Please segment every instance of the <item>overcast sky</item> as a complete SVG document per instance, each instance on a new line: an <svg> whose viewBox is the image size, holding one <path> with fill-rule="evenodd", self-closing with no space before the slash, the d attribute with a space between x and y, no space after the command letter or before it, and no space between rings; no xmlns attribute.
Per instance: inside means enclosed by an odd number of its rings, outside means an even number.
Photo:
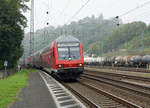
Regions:
<svg viewBox="0 0 150 108"><path fill-rule="evenodd" d="M35 22L34 20L35 26L35 30L43 28L47 26L46 24L48 21L50 26L51 25L57 27L58 25L62 25L68 23L69 23L72 21L77 21L85 17L95 15L96 17L100 15L102 13L104 17L104 18L108 19L113 17L123 15L121 18L122 19L124 23L126 23L134 21L143 21L147 23L148 24L150 24L150 3L140 8L138 8L135 10L125 15L122 14L124 14L132 9L136 8L137 7L146 2L150 1L150 0L90 0L88 3L75 17L71 18L88 0L34 0L35 4L35 11L34 9L35 15ZM25 15L28 19L28 26L29 26L30 18L30 12L28 11ZM29 32L29 27L28 28L24 29L27 31L25 32ZM49 13L47 16L46 12L49 11ZM27 4L30 6L30 3Z"/></svg>

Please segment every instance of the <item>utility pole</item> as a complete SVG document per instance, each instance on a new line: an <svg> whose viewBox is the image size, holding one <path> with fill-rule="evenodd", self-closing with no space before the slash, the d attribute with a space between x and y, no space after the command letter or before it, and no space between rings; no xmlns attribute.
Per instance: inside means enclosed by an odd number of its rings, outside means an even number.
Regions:
<svg viewBox="0 0 150 108"><path fill-rule="evenodd" d="M31 6L30 19L30 48L29 55L31 56L32 53L33 55L34 51L34 0L31 0ZM31 60L31 65L32 65L34 60Z"/></svg>

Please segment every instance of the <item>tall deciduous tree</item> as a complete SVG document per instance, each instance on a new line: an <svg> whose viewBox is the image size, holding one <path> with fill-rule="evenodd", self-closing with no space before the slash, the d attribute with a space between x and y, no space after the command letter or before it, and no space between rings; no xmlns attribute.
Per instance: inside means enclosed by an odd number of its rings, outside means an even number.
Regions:
<svg viewBox="0 0 150 108"><path fill-rule="evenodd" d="M23 49L21 44L23 39L24 33L23 28L27 26L26 25L27 20L23 14L21 13L29 8L25 5L24 6L24 2L26 2L29 0L0 0L0 60L5 61L3 60L8 60L9 64L9 67L14 67L17 63L18 59L21 57L23 53Z"/></svg>

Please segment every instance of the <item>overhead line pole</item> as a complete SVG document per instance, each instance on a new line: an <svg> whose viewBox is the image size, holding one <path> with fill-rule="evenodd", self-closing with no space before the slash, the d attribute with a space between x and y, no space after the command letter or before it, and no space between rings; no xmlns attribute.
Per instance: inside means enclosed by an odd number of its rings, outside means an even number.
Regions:
<svg viewBox="0 0 150 108"><path fill-rule="evenodd" d="M34 53L34 0L31 0L31 6L30 19L30 51L29 52L30 56L32 56L30 55ZM32 60L31 63L32 64L34 60Z"/></svg>

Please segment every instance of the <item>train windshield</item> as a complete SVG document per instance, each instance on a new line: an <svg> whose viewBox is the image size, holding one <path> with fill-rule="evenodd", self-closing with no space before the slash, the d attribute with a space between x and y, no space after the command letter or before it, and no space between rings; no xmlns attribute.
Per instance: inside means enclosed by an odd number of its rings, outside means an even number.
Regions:
<svg viewBox="0 0 150 108"><path fill-rule="evenodd" d="M58 45L58 52L59 60L80 60L80 47L78 46L67 46L59 47Z"/></svg>
<svg viewBox="0 0 150 108"><path fill-rule="evenodd" d="M71 60L79 60L80 58L80 47L70 47L70 54Z"/></svg>
<svg viewBox="0 0 150 108"><path fill-rule="evenodd" d="M58 53L60 61L61 60L65 60L69 58L69 49L67 48L58 48Z"/></svg>

